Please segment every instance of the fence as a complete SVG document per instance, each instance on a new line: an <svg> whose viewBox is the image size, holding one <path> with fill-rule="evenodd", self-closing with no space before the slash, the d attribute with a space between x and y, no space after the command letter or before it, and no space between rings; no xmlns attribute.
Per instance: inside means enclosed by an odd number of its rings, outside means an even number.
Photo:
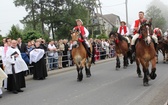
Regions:
<svg viewBox="0 0 168 105"><path fill-rule="evenodd" d="M72 61L70 52L69 50L67 55L65 55L59 56L58 59L59 57L66 58L67 58L67 60L63 60L61 61L60 59L60 61L57 59L52 62L49 61L49 59L55 59L55 57L51 57L47 56L48 54L48 50L46 53L46 58L45 58L46 60L46 64L47 70L51 70L50 65L51 65L55 66L56 70L58 68L58 64L60 63L67 62L66 66L68 67L73 65L73 61ZM108 52L107 54L105 50L97 50L100 48L96 48L94 56L95 61L102 60L108 58L116 57L115 56L115 50L109 50L109 54Z"/></svg>

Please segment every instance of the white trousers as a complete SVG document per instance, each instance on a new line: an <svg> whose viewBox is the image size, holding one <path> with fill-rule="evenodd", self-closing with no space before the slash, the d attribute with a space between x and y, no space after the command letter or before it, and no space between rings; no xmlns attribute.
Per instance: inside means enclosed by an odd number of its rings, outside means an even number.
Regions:
<svg viewBox="0 0 168 105"><path fill-rule="evenodd" d="M130 38L129 40L128 36L124 36L127 40L129 44L130 42Z"/></svg>
<svg viewBox="0 0 168 105"><path fill-rule="evenodd" d="M135 42L136 40L139 36L139 34L135 34L135 36L134 34L131 42L131 45L135 45Z"/></svg>
<svg viewBox="0 0 168 105"><path fill-rule="evenodd" d="M88 47L90 48L90 45L87 39L85 39L85 41Z"/></svg>
<svg viewBox="0 0 168 105"><path fill-rule="evenodd" d="M155 43L159 44L158 43L158 39L156 35L154 35L156 34L152 35L153 40L154 38Z"/></svg>

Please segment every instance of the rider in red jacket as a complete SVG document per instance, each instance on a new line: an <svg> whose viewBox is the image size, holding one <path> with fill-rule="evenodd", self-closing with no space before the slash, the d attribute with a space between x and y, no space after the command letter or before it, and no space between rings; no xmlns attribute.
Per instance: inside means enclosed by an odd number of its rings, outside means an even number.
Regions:
<svg viewBox="0 0 168 105"><path fill-rule="evenodd" d="M82 42L82 43L86 50L89 57L91 57L91 53L89 41L88 43L87 39L89 35L89 34L88 30L83 26L83 23L81 19L76 19L77 26L74 27L74 30L78 30L79 31L81 36L78 40L81 42Z"/></svg>

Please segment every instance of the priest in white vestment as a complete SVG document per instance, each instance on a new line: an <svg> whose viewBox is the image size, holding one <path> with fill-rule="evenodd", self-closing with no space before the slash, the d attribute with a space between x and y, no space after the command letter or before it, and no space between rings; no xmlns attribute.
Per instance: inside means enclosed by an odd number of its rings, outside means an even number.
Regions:
<svg viewBox="0 0 168 105"><path fill-rule="evenodd" d="M6 58L5 71L7 74L8 75L7 90L11 91L16 94L19 92L23 92L24 91L20 89L26 87L25 82L24 73L22 72L28 70L28 68L26 64L23 59L22 60L21 54L18 48L17 47L17 42L16 40L12 40L11 45L11 47L7 50L6 54Z"/></svg>

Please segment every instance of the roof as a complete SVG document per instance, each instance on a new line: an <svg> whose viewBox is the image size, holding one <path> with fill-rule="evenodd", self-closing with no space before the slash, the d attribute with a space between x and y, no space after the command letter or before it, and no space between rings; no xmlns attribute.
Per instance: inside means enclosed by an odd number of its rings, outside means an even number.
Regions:
<svg viewBox="0 0 168 105"><path fill-rule="evenodd" d="M101 17L105 19L107 21L112 25L115 26L116 24L117 19L119 19L120 22L120 17L116 15L111 13L112 14L104 14L106 15L96 14L96 15Z"/></svg>

